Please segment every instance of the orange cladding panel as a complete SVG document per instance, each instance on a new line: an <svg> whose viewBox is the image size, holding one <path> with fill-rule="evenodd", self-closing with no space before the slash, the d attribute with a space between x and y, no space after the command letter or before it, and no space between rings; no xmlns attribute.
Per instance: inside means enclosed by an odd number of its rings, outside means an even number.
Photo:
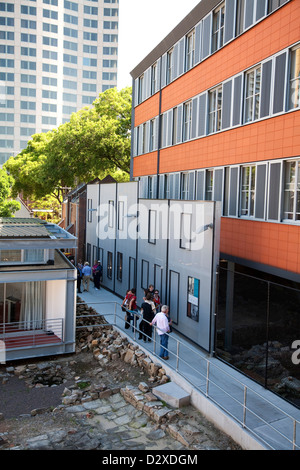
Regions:
<svg viewBox="0 0 300 470"><path fill-rule="evenodd" d="M153 152L142 156L138 156L133 159L133 177L136 177L144 175L152 175L157 174L157 152Z"/></svg>
<svg viewBox="0 0 300 470"><path fill-rule="evenodd" d="M159 115L159 93L157 93L141 104L137 107L135 109L135 114L134 125L135 127Z"/></svg>
<svg viewBox="0 0 300 470"><path fill-rule="evenodd" d="M253 261L300 274L300 233L299 226L295 225L262 222L243 219L235 219L222 217L221 222L221 230L220 251L225 254Z"/></svg>
<svg viewBox="0 0 300 470"><path fill-rule="evenodd" d="M281 8L218 51L163 89L162 94L162 113L169 109L218 84L236 74L247 69L279 51L296 43L300 38L299 36L300 0L293 0Z"/></svg>

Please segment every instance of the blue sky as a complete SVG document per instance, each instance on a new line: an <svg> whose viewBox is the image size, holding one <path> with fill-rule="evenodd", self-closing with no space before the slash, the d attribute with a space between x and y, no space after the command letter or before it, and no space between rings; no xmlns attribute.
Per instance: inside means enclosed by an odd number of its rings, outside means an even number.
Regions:
<svg viewBox="0 0 300 470"><path fill-rule="evenodd" d="M199 2L199 0L120 0L119 47L118 89L133 85L132 84L130 73L150 51L193 9Z"/></svg>

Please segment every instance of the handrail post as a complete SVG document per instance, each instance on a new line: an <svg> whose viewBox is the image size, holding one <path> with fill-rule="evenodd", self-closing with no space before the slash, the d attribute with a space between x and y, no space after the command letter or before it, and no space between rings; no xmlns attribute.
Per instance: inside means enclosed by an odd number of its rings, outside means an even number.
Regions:
<svg viewBox="0 0 300 470"><path fill-rule="evenodd" d="M176 372L178 371L179 367L179 350L180 344L178 340L177 341L177 351L176 356L177 354L176 361Z"/></svg>
<svg viewBox="0 0 300 470"><path fill-rule="evenodd" d="M244 386L244 397L243 414L243 427L247 426L246 425L246 408L247 392L247 388L248 387Z"/></svg>
<svg viewBox="0 0 300 470"><path fill-rule="evenodd" d="M207 361L207 370L206 385L206 395L208 398L209 388L209 377L210 363L211 362Z"/></svg>

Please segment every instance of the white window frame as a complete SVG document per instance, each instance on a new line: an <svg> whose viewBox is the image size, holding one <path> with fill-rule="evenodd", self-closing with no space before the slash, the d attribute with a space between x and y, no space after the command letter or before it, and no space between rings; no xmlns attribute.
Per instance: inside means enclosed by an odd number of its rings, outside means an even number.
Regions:
<svg viewBox="0 0 300 470"><path fill-rule="evenodd" d="M262 73L262 67L260 63L259 65L251 69L245 73L245 79L244 84L245 88L244 101L244 118L243 123L246 124L260 119L260 109L261 95ZM252 75L253 79L253 87L249 86ZM259 83L259 88L257 87Z"/></svg>
<svg viewBox="0 0 300 470"><path fill-rule="evenodd" d="M255 163L250 165L245 165L241 166L240 177L240 213L241 217L250 218L255 218L255 208L256 186L256 177L257 173ZM248 182L246 186L244 183L244 178L245 172L248 172ZM245 200L246 204L243 204Z"/></svg>
<svg viewBox="0 0 300 470"><path fill-rule="evenodd" d="M221 48L224 44L225 21L225 2L223 2L218 8L214 10L213 14L212 27L212 53L215 52Z"/></svg>
<svg viewBox="0 0 300 470"><path fill-rule="evenodd" d="M186 71L188 71L194 66L195 60L195 29L193 29L186 37Z"/></svg>
<svg viewBox="0 0 300 470"><path fill-rule="evenodd" d="M284 160L284 172L283 197L283 220L290 222L296 222L300 223L300 206L297 213L297 204L298 198L300 202L300 159L294 159L292 160ZM293 178L289 177L289 181L287 184L287 178L288 168L291 168L292 163L295 165L294 176ZM289 198L292 202L292 210L286 210L286 198L288 193L293 193ZM288 174L291 174L290 170Z"/></svg>
<svg viewBox="0 0 300 470"><path fill-rule="evenodd" d="M191 100L185 103L184 102L183 111L183 127L184 125L183 132L183 141L187 141L191 139L192 119L192 102Z"/></svg>
<svg viewBox="0 0 300 470"><path fill-rule="evenodd" d="M294 59L295 65L298 60L298 67L300 67L299 63L300 61L300 44L297 45L297 46L293 48L290 52L290 64L289 87L289 108L290 110L297 109L300 107L300 72L298 76L297 75L297 74L292 75L293 56L295 56L295 61ZM295 99L291 99L293 94ZM298 55L298 57L296 61L296 59L296 55Z"/></svg>
<svg viewBox="0 0 300 470"><path fill-rule="evenodd" d="M222 128L222 103L223 97L222 93L223 89L222 85L221 85L209 91L209 112L208 127L209 125L208 133L211 134L220 131Z"/></svg>

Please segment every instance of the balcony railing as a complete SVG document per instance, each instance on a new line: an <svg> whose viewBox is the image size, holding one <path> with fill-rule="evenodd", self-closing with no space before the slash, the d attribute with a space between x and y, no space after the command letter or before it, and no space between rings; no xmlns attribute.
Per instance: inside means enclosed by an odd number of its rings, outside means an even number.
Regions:
<svg viewBox="0 0 300 470"><path fill-rule="evenodd" d="M57 319L53 319L35 320L11 323L0 323L0 340L4 343L6 350L29 348L39 346L58 344L63 342L64 331L63 330L64 322L62 318Z"/></svg>

